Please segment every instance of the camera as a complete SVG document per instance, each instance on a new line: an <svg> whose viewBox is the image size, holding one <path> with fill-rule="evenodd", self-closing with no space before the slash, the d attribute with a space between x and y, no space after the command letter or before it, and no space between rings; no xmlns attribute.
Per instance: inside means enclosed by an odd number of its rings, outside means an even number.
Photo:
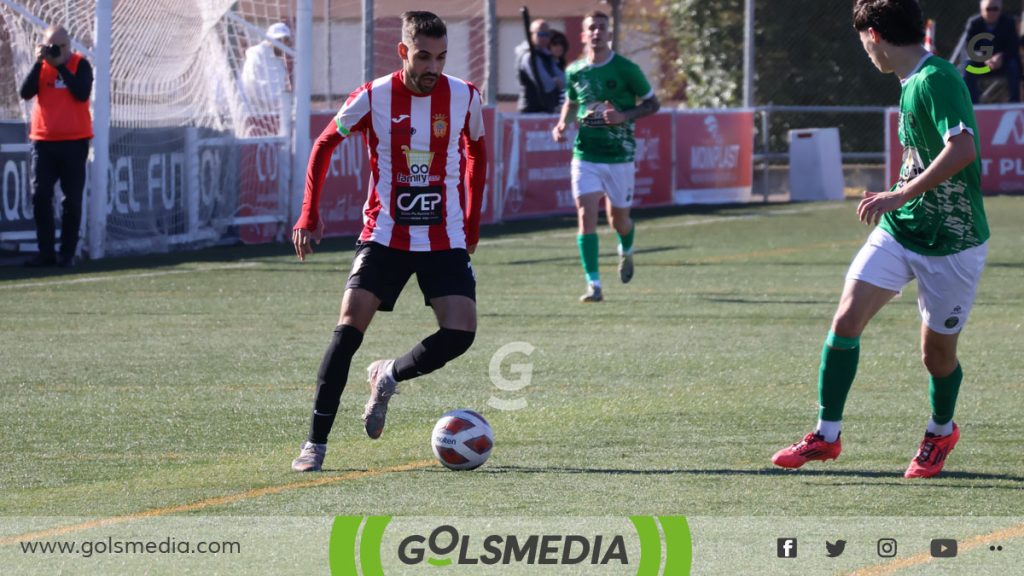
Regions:
<svg viewBox="0 0 1024 576"><path fill-rule="evenodd" d="M56 44L49 44L43 46L43 55L52 58L58 58L61 54L62 49L60 45Z"/></svg>

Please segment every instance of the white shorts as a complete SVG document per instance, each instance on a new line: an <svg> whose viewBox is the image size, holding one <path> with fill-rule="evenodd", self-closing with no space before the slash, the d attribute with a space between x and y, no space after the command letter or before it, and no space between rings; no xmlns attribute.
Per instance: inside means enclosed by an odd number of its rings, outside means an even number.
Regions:
<svg viewBox="0 0 1024 576"><path fill-rule="evenodd" d="M635 166L633 162L619 163L598 163L579 160L574 158L571 163L572 192L574 198L593 193L605 193L610 200L613 207L620 208L631 208L634 193L635 173Z"/></svg>
<svg viewBox="0 0 1024 576"><path fill-rule="evenodd" d="M899 292L912 280L916 278L918 282L918 306L923 321L932 331L943 334L957 334L966 323L974 301L978 284L986 259L988 248L987 243L948 256L925 256L907 249L880 227L876 227L854 259L845 278L863 281L884 289Z"/></svg>

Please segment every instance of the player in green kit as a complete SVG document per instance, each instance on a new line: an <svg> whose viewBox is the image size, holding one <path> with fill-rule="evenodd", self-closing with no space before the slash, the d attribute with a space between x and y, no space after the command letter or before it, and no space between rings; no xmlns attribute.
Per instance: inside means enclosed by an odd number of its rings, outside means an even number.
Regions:
<svg viewBox="0 0 1024 576"><path fill-rule="evenodd" d="M605 197L609 222L619 238L619 277L624 284L634 277L633 246L635 226L630 216L634 190L635 172L634 159L635 153L634 120L657 112L661 104L638 65L612 51L609 45L609 18L604 12L594 11L586 15L582 23L582 40L587 56L571 64L566 72L567 93L559 121L552 131L554 141L563 142L567 123L575 119L580 125L575 143L572 164L572 187L578 215L578 247L588 285L587 291L581 298L581 302L599 302L603 300L598 264L599 245L596 231L601 198Z"/></svg>
<svg viewBox="0 0 1024 576"><path fill-rule="evenodd" d="M923 49L924 29L921 11L916 0L857 0L853 10L854 26L870 59L882 73L896 73L901 83L899 138L904 150L899 181L887 192L868 192L858 207L858 218L867 225L878 224L850 266L840 302L823 349L819 373L819 422L816 430L773 456L773 463L784 468L798 468L809 461L835 459L841 452L839 434L845 401L856 373L862 332L875 314L913 279L918 281L918 305L922 317L921 344L922 360L930 376L931 415L924 438L904 475L908 478L931 477L939 473L961 434L952 418L963 374L957 355L957 341L970 313L987 254L989 233L980 187L981 168L977 126L968 90L957 70L949 63Z"/></svg>

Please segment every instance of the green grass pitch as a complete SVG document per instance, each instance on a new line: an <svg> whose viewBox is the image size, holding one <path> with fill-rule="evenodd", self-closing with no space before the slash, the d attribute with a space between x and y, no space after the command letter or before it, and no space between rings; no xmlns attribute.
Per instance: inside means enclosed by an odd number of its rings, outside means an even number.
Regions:
<svg viewBox="0 0 1024 576"><path fill-rule="evenodd" d="M643 211L638 213L636 277L628 286L617 282L614 235L602 228L600 253L606 302L587 305L576 302L584 287L571 218L488 227L473 261L478 280L479 333L472 349L440 371L405 384L391 404L386 431L378 442L366 438L359 419L366 397L365 366L374 359L402 354L435 328L434 318L411 281L393 313L378 313L354 361L321 476L297 475L288 467L307 431L317 366L334 325L352 252L352 240L326 240L304 264L297 261L289 246L215 248L196 253L110 260L85 266L73 274L32 275L17 269L0 270L0 517L54 516L111 517L167 508L170 515L332 516L338 514L506 516L668 514L716 517L1014 516L1023 514L1024 363L1020 362L1024 316L1024 198L987 198L992 237L987 268L959 350L965 373L956 415L963 437L941 476L926 482L901 478L929 418L927 375L920 361L916 290L913 284L875 319L862 338L861 368L847 403L841 459L794 472L772 469L770 455L810 430L816 417L816 380L820 350L850 261L870 230L856 221L854 202ZM428 436L438 415L459 406L481 411L494 426L496 447L487 465L474 472L453 473L432 462ZM511 362L532 364L530 384L512 392L494 386L488 372L495 351L512 342L528 342L534 353L509 357L501 367L507 378ZM490 398L526 400L526 409L502 412L487 405ZM296 482L337 476L343 480L296 487Z"/></svg>

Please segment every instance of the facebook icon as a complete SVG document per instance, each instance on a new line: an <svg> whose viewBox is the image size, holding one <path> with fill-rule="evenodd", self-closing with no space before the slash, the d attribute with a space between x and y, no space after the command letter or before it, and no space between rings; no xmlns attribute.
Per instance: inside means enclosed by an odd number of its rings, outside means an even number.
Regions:
<svg viewBox="0 0 1024 576"><path fill-rule="evenodd" d="M779 558L797 558L797 538L777 538L777 554Z"/></svg>

